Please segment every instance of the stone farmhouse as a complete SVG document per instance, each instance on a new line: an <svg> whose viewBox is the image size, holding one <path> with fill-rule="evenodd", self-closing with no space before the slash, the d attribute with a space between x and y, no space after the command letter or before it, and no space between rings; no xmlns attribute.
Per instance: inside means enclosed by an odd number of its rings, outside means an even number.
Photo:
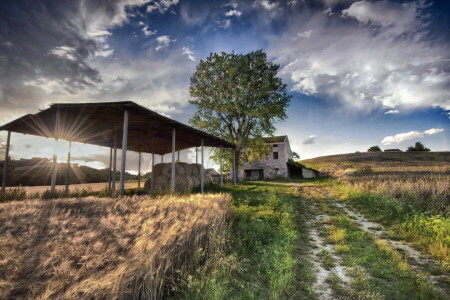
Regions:
<svg viewBox="0 0 450 300"><path fill-rule="evenodd" d="M311 178L316 178L316 171L302 167L304 166L294 164L288 161L292 156L292 152L290 146L288 136L284 134L284 136L267 137L263 140L270 146L271 152L260 160L253 161L244 165L243 169L239 171L239 178L245 180L260 180L281 177L286 178L294 176L296 177Z"/></svg>

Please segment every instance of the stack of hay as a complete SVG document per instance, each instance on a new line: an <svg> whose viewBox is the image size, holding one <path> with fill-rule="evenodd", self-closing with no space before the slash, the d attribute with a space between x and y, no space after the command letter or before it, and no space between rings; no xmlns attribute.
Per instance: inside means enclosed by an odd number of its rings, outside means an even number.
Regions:
<svg viewBox="0 0 450 300"><path fill-rule="evenodd" d="M194 189L199 187L201 182L201 171L203 167L199 164L191 164L180 162L175 164L175 192L180 193L184 193L192 191ZM154 175L154 190L158 192L166 192L170 190L170 185L172 169L172 163L161 163L155 165L153 171ZM144 189L147 193L151 191L151 179L149 179L145 182ZM212 177L205 174L205 185L212 182Z"/></svg>

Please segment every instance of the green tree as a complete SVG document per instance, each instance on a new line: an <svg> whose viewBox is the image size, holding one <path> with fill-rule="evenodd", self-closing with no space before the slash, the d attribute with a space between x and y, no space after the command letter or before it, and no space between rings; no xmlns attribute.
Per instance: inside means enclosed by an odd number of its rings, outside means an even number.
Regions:
<svg viewBox="0 0 450 300"><path fill-rule="evenodd" d="M291 159L295 161L300 159L300 156L297 152L293 151L291 155Z"/></svg>
<svg viewBox="0 0 450 300"><path fill-rule="evenodd" d="M373 146L368 149L367 152L381 152L381 150L379 146L377 145L375 146Z"/></svg>
<svg viewBox="0 0 450 300"><path fill-rule="evenodd" d="M191 79L189 94L195 99L188 101L196 106L197 110L189 122L194 126L236 144L235 160L241 164L247 160L252 160L268 154L270 150L261 136L272 136L275 131L274 125L277 121L287 118L286 111L291 98L287 93L286 86L277 75L280 66L267 60L266 54L261 49L247 54L227 53L212 53L205 59L200 61ZM225 169L229 169L233 160L230 151L224 151L225 163ZM219 155L219 149L214 149L212 158L217 162ZM246 148L245 155L241 155L244 147Z"/></svg>
<svg viewBox="0 0 450 300"><path fill-rule="evenodd" d="M420 142L416 142L414 147L412 146L408 147L407 150L408 152L419 151L425 151L427 152L431 150L427 148Z"/></svg>

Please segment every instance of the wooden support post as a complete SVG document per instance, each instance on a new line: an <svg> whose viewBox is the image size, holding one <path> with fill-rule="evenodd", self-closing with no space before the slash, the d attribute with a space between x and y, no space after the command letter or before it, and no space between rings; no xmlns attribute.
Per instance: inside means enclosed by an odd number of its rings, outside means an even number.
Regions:
<svg viewBox="0 0 450 300"><path fill-rule="evenodd" d="M202 137L201 142L201 176L201 193L205 192L204 191L205 176L204 159L204 142Z"/></svg>
<svg viewBox="0 0 450 300"><path fill-rule="evenodd" d="M161 161L159 162L163 163L163 161L164 155L160 155Z"/></svg>
<svg viewBox="0 0 450 300"><path fill-rule="evenodd" d="M114 197L115 197L116 185L117 164L117 140L116 127L114 130L114 140L113 159L113 163L112 182L112 192Z"/></svg>
<svg viewBox="0 0 450 300"><path fill-rule="evenodd" d="M69 141L68 150L67 160L66 177L66 185L65 189L67 193L69 190L70 175L70 171L71 151L71 141ZM110 164L111 162L111 157L110 159Z"/></svg>
<svg viewBox="0 0 450 300"><path fill-rule="evenodd" d="M198 147L195 147L195 163L198 164Z"/></svg>
<svg viewBox="0 0 450 300"><path fill-rule="evenodd" d="M175 191L175 171L176 173L175 166L175 151L176 147L175 142L176 136L175 127L172 131L172 157L171 176L171 192L174 193Z"/></svg>
<svg viewBox="0 0 450 300"><path fill-rule="evenodd" d="M2 187L2 192L5 193L6 191L7 176L7 172L9 157L10 143L11 131L8 131L7 135L7 139L5 156L3 168Z"/></svg>
<svg viewBox="0 0 450 300"><path fill-rule="evenodd" d="M237 171L236 164L235 149L233 149L233 184L236 185L237 181L237 173L236 175Z"/></svg>
<svg viewBox="0 0 450 300"><path fill-rule="evenodd" d="M178 150L177 153L177 162L180 162L180 150Z"/></svg>
<svg viewBox="0 0 450 300"><path fill-rule="evenodd" d="M128 111L125 111L124 114L123 132L122 145L122 159L121 164L120 185L120 196L124 196L125 192L125 181L126 161L127 144L128 130L128 120L129 116Z"/></svg>
<svg viewBox="0 0 450 300"><path fill-rule="evenodd" d="M154 190L154 177L155 179L154 172L154 162L155 156L153 152L152 154L151 171L151 185L150 189L152 193Z"/></svg>
<svg viewBox="0 0 450 300"><path fill-rule="evenodd" d="M53 192L56 190L56 186L57 168L57 155L55 154L53 154L53 166L51 182L51 192ZM60 112L58 107L56 111L55 130L55 141L57 142L59 138L59 127L60 117L59 119Z"/></svg>
<svg viewBox="0 0 450 300"><path fill-rule="evenodd" d="M55 192L56 188L56 184L57 168L57 156L55 153L53 156L53 157L52 177L51 178L51 192Z"/></svg>
<svg viewBox="0 0 450 300"><path fill-rule="evenodd" d="M220 185L222 189L224 185L223 184L223 163L222 146L220 148Z"/></svg>
<svg viewBox="0 0 450 300"><path fill-rule="evenodd" d="M112 188L112 161L113 153L113 149L111 146L110 150L110 154L109 167L109 175L108 190L111 190Z"/></svg>
<svg viewBox="0 0 450 300"><path fill-rule="evenodd" d="M139 152L138 165L138 190L140 190L141 186L141 152Z"/></svg>

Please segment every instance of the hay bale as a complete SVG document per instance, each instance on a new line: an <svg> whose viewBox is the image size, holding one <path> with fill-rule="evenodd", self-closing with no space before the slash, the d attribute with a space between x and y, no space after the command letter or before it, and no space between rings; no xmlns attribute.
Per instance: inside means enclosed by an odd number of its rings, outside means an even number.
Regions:
<svg viewBox="0 0 450 300"><path fill-rule="evenodd" d="M193 180L194 188L195 188L199 187L201 182L200 181L200 177L197 175L190 175L191 179Z"/></svg>
<svg viewBox="0 0 450 300"><path fill-rule="evenodd" d="M175 180L175 192L178 193L185 193L190 192L193 188L194 187L193 185L194 183L190 176L182 175L176 175Z"/></svg>
<svg viewBox="0 0 450 300"><path fill-rule="evenodd" d="M159 175L154 178L155 182L154 183L154 190L160 192L167 192L170 188L170 180L167 176L163 175Z"/></svg>
<svg viewBox="0 0 450 300"><path fill-rule="evenodd" d="M162 172L163 175L168 176L170 177L172 172L172 164L170 163L168 163L164 165ZM178 175L185 175L185 170L183 165L179 163L175 163L175 174Z"/></svg>
<svg viewBox="0 0 450 300"><path fill-rule="evenodd" d="M190 164L189 163L181 162L179 164L183 165L183 166L185 170L185 175L192 175L192 168Z"/></svg>
<svg viewBox="0 0 450 300"><path fill-rule="evenodd" d="M197 164L193 163L194 164L190 164L190 165L192 169L192 175L200 175L203 168L201 164Z"/></svg>
<svg viewBox="0 0 450 300"><path fill-rule="evenodd" d="M163 175L162 170L163 172L164 165L166 165L166 163L161 163L154 165L154 166L152 171L155 177L159 175Z"/></svg>
<svg viewBox="0 0 450 300"><path fill-rule="evenodd" d="M151 178L150 178L146 180L144 186L144 191L148 193L152 192L151 191Z"/></svg>

